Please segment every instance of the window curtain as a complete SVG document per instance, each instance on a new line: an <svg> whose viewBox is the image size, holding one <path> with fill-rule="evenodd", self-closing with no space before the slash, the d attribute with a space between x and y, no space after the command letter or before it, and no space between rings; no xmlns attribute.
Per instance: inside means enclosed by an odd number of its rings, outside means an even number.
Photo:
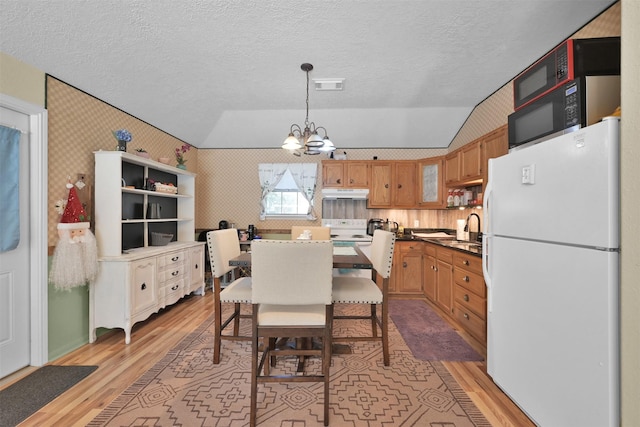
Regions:
<svg viewBox="0 0 640 427"><path fill-rule="evenodd" d="M289 165L282 163L261 163L258 165L259 171L259 179L261 187L261 201L260 220L266 220L266 197L277 185L286 171Z"/></svg>
<svg viewBox="0 0 640 427"><path fill-rule="evenodd" d="M317 167L317 163L297 163L295 164L289 164L288 167L298 188L304 195L306 199L309 203L309 207L307 213L307 219L313 220L317 219L313 207L313 203L316 187Z"/></svg>
<svg viewBox="0 0 640 427"><path fill-rule="evenodd" d="M19 145L21 134L21 130L0 126L0 183L0 201L0 224L2 224L2 230L0 233L0 252L9 251L14 249L18 246L20 239L19 183L19 172L20 156Z"/></svg>

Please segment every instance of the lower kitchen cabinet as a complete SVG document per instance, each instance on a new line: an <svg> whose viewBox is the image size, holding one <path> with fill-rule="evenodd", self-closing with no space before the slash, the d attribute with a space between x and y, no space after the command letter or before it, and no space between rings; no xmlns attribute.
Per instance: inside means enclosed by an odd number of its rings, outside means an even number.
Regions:
<svg viewBox="0 0 640 427"><path fill-rule="evenodd" d="M183 297L193 292L204 293L204 242L174 242L166 246L152 246L130 251L117 257L106 257L100 260L100 272L98 278L90 287L89 339L91 343L96 340L96 328L122 328L125 333L125 343L129 344L131 340L131 329L135 323L145 320L152 314L167 306L175 303Z"/></svg>
<svg viewBox="0 0 640 427"><path fill-rule="evenodd" d="M486 288L482 272L482 259L478 257L465 254L457 251L454 255L454 294L455 298L454 309L454 315L457 323L471 335L483 344L486 343Z"/></svg>
<svg viewBox="0 0 640 427"><path fill-rule="evenodd" d="M482 258L465 252L446 248L436 244L425 243L424 252L424 278L423 289L425 297L440 308L463 330L473 337L486 348L486 315L487 309L486 288L482 272Z"/></svg>
<svg viewBox="0 0 640 427"><path fill-rule="evenodd" d="M394 256L392 273L393 277L391 290L391 294L406 296L412 295L419 296L423 294L422 286L423 280L423 242L407 241L396 241Z"/></svg>
<svg viewBox="0 0 640 427"><path fill-rule="evenodd" d="M453 313L453 268L452 264L453 254L453 250L440 247L436 248L436 298L435 303L445 312L449 314Z"/></svg>
<svg viewBox="0 0 640 427"><path fill-rule="evenodd" d="M437 296L437 289L436 285L437 281L437 274L436 247L433 245L425 244L423 271L424 276L423 287L424 294L426 298L435 303Z"/></svg>

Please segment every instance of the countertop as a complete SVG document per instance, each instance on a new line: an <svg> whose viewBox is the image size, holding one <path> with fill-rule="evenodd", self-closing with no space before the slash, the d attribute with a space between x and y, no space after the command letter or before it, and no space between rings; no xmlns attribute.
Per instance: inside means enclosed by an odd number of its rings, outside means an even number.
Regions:
<svg viewBox="0 0 640 427"><path fill-rule="evenodd" d="M461 241L456 239L455 230L443 229L405 229L403 235L398 235L396 239L398 241L422 241L435 244L477 256L482 256L482 243L480 242ZM444 237L425 237L417 236L413 233L422 234L436 234Z"/></svg>

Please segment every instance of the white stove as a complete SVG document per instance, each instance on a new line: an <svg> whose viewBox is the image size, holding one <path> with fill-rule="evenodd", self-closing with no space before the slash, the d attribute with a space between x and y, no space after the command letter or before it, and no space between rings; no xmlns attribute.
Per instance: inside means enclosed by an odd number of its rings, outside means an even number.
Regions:
<svg viewBox="0 0 640 427"><path fill-rule="evenodd" d="M331 240L347 242L371 242L373 237L367 234L367 227L368 219L322 219L322 225L331 227Z"/></svg>

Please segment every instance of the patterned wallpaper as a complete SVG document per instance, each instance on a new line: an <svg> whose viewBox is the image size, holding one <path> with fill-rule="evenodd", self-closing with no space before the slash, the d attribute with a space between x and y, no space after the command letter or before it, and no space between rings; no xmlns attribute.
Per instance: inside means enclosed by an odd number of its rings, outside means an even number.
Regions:
<svg viewBox="0 0 640 427"><path fill-rule="evenodd" d="M54 210L55 200L66 197L65 184L69 175L74 182L78 173L86 173L86 183L93 186L93 150L114 150L115 143L111 130L126 128L132 132L134 140L129 144L129 152L143 146L154 158L162 156L172 157L173 149L182 145L181 141L83 92L49 76L47 80L47 106L49 113L49 202L51 208L49 218L49 240L51 245L55 244L56 234L55 228L59 217ZM324 156L295 157L280 149L263 150L255 149L201 149L187 152L188 168L198 173L196 180L196 228L216 228L219 221L223 219L234 222L242 229L253 223L259 230L287 230L293 225L318 225L320 221L259 220L260 192L257 173L257 164L263 162L321 162ZM376 156L382 160L416 159L444 155L505 124L508 116L513 112L512 82L508 82L476 107L447 149L375 149L349 150L347 154L350 160L368 160ZM372 210L368 212L370 218L377 217L392 219L407 227L412 227L417 220L420 227L455 228L456 219L464 219L470 211L430 210ZM620 35L621 5L619 1L571 37L582 38ZM316 212L320 218L321 200L317 196L315 200ZM319 168L319 187L321 173Z"/></svg>
<svg viewBox="0 0 640 427"><path fill-rule="evenodd" d="M46 106L49 118L48 129L48 208L48 239L50 247L57 243L57 233L56 229L60 216L55 209L56 201L67 198L68 192L65 186L69 177L74 184L80 174L84 174L87 187L78 192L81 200L86 203L91 211L91 192L94 182L94 151L103 150L114 150L117 143L111 132L116 130L125 128L131 132L132 139L127 148L127 152L133 152L138 148L144 148L152 158L169 157L172 162L174 149L183 145L182 141L94 97L51 76L46 77ZM197 150L193 149L186 153L188 170L194 171L197 164Z"/></svg>

